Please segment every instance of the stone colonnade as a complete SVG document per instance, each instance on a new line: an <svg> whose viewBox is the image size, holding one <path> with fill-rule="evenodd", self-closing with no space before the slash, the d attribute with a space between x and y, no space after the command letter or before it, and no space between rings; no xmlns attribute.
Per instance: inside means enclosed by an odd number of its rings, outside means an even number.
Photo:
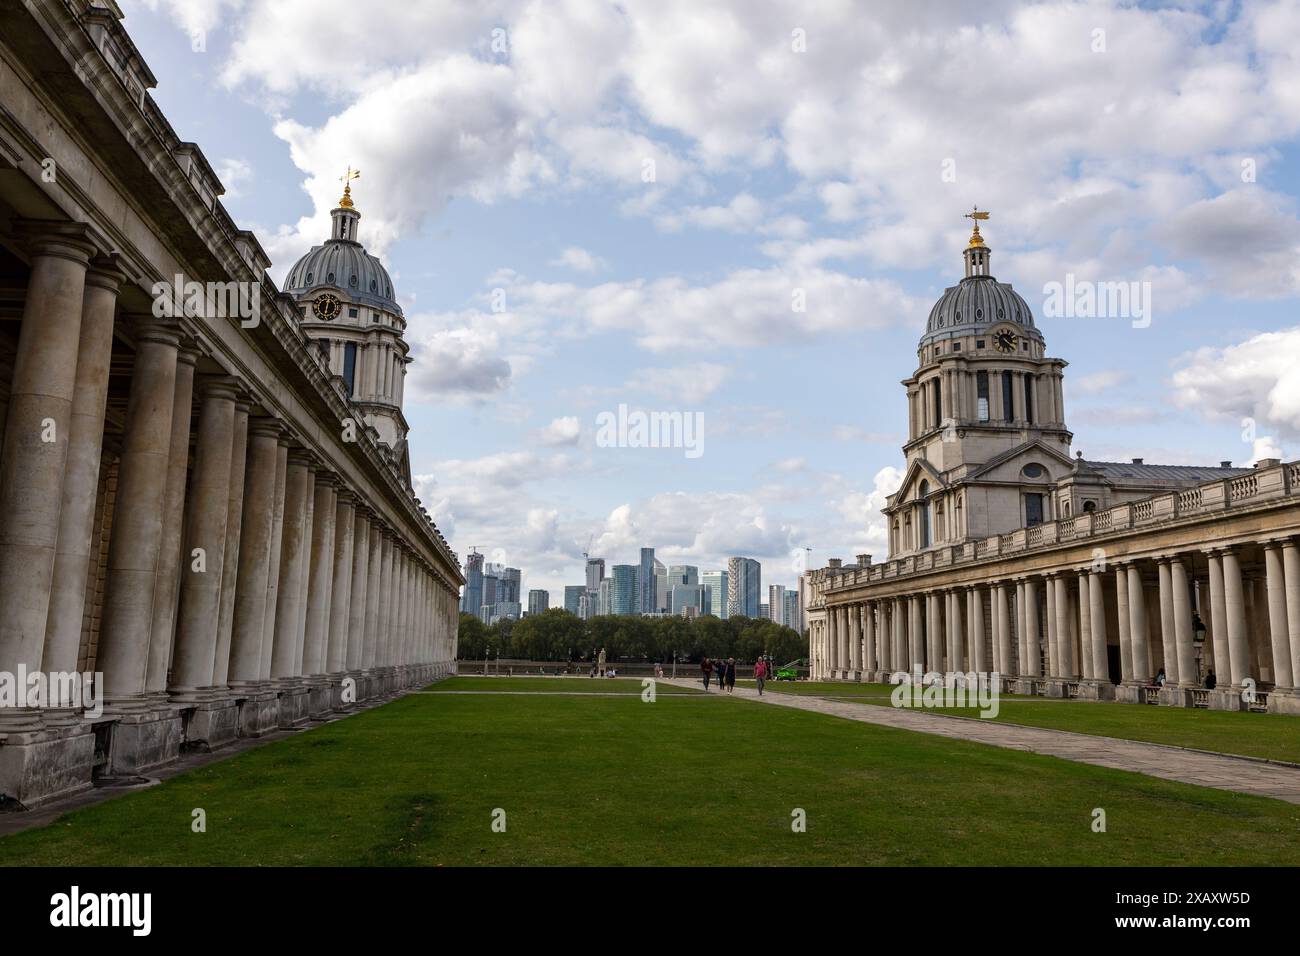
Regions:
<svg viewBox="0 0 1300 956"><path fill-rule="evenodd" d="M104 712L94 715L52 681L45 698L0 708L0 793L29 804L90 786L93 774L133 774L176 758L182 747L204 748L289 727L430 681L453 669L459 572L419 505L351 464L345 447L276 413L273 391L225 372L222 353L189 321L125 314L118 298L130 281L124 264L79 223L48 221L17 224L31 266L9 390L0 407L4 428L0 459L0 671L2 675L95 673ZM126 352L113 346L115 335L133 345L125 414L111 444L105 438L111 364Z"/></svg>
<svg viewBox="0 0 1300 956"><path fill-rule="evenodd" d="M1278 712L1300 713L1300 550L1295 537L1284 537L1012 575L979 582L905 592L902 581L890 581L891 594L861 598L832 596L810 627L813 678L884 681L898 671L999 673L1014 692L1244 710L1255 700ZM1218 686L1204 689L1211 670Z"/></svg>

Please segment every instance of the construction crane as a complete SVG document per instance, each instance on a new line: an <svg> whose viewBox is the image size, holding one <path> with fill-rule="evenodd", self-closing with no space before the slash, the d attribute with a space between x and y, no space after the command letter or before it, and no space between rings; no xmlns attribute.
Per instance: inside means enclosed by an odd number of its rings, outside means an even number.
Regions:
<svg viewBox="0 0 1300 956"><path fill-rule="evenodd" d="M584 559L589 559L589 555L591 546L594 540L594 533L589 536L589 540L586 549L582 553Z"/></svg>

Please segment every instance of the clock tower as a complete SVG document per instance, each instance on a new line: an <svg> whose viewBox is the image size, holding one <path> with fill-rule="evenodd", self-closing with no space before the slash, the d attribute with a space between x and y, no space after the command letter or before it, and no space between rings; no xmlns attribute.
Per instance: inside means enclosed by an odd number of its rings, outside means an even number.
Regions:
<svg viewBox="0 0 1300 956"><path fill-rule="evenodd" d="M368 254L357 238L360 215L351 196L350 185L361 173L350 168L343 177L344 193L331 214L331 238L314 247L289 270L283 287L302 307L301 327L359 411L358 420L375 430L378 443L389 450L391 463L410 487L410 467L407 439L408 428L402 409L409 346L404 342L405 318L396 300L391 278L378 257Z"/></svg>
<svg viewBox="0 0 1300 956"><path fill-rule="evenodd" d="M1053 484L1073 469L1069 454L1072 436L1065 424L1062 389L1063 360L1047 356L1043 337L1025 300L1007 283L998 282L990 272L991 252L979 230L990 214L977 209L967 215L975 224L963 253L965 276L935 302L918 346L916 372L903 382L908 394L907 470L904 482L885 510L890 524L890 556L1008 531L1047 520Z"/></svg>

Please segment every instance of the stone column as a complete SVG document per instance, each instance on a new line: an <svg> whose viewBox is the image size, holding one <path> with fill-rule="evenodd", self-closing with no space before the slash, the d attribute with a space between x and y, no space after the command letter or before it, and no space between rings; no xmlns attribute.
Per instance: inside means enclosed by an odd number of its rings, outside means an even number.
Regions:
<svg viewBox="0 0 1300 956"><path fill-rule="evenodd" d="M878 631L876 617L876 603L868 603L864 608L864 645L865 659L864 664L867 675L867 680L874 681L879 670Z"/></svg>
<svg viewBox="0 0 1300 956"><path fill-rule="evenodd" d="M317 473L315 485L308 599L304 641L303 674L314 676L324 674L327 669L327 651L333 575L336 510L335 480L332 475Z"/></svg>
<svg viewBox="0 0 1300 956"><path fill-rule="evenodd" d="M1272 674L1276 690L1286 692L1294 687L1291 661L1285 575L1281 543L1275 540L1266 542L1263 547L1265 559L1268 613L1272 660Z"/></svg>
<svg viewBox="0 0 1300 956"><path fill-rule="evenodd" d="M1292 686L1300 685L1300 553L1293 538L1287 538L1282 545L1287 612L1289 645L1292 677Z"/></svg>
<svg viewBox="0 0 1300 956"><path fill-rule="evenodd" d="M284 528L287 493L289 438L286 429L280 428L278 433L275 490L273 506L270 556L263 628L262 649L260 665L260 680L265 682L270 680L276 641L284 639L275 631L281 583L282 557L284 545ZM291 631L287 639L290 646L295 644Z"/></svg>
<svg viewBox="0 0 1300 956"><path fill-rule="evenodd" d="M1246 679L1253 676L1250 666L1250 652L1247 632L1243 585L1238 555L1234 548L1225 548L1222 552L1224 587L1224 606L1227 619L1226 626L1228 636L1233 690L1240 691Z"/></svg>
<svg viewBox="0 0 1300 956"><path fill-rule="evenodd" d="M990 672L986 642L986 635L984 609L986 589L977 585L970 590L969 614L972 650L972 670L982 675Z"/></svg>
<svg viewBox="0 0 1300 956"><path fill-rule="evenodd" d="M1059 573L1054 580L1056 591L1057 653L1057 674L1063 680L1079 680L1079 671L1074 662L1074 642L1070 626L1070 595L1066 583L1065 575Z"/></svg>
<svg viewBox="0 0 1300 956"><path fill-rule="evenodd" d="M1226 687L1233 684L1231 661L1229 653L1224 581L1221 554L1216 550L1208 550L1207 555L1211 610L1211 625L1214 659L1217 682Z"/></svg>
<svg viewBox="0 0 1300 956"><path fill-rule="evenodd" d="M828 672L828 676L832 676L836 667L836 652L838 644L837 631L837 609L827 605L826 612L827 644L826 651L826 665Z"/></svg>
<svg viewBox="0 0 1300 956"><path fill-rule="evenodd" d="M288 456L285 489L284 524L279 572L281 593L276 605L271 672L271 677L282 682L301 676L301 651L297 638L302 600L302 587L307 571L310 548L310 528L308 524L308 504L314 494L314 483L310 457L299 449L291 449Z"/></svg>
<svg viewBox="0 0 1300 956"><path fill-rule="evenodd" d="M162 524L162 544L155 588L146 684L146 690L160 706L167 701L168 674L171 667L178 626L179 593L182 569L186 560L182 550L186 487L189 465L195 367L199 355L191 349L182 348L177 359L169 456Z"/></svg>
<svg viewBox="0 0 1300 956"><path fill-rule="evenodd" d="M1046 618L1048 663L1047 676L1053 678L1062 678L1062 645L1063 641L1062 632L1066 626L1062 615L1063 593L1058 589L1059 577L1054 574L1045 575Z"/></svg>
<svg viewBox="0 0 1300 956"><path fill-rule="evenodd" d="M81 636L103 440L105 414L117 292L125 276L116 264L116 257L95 259L86 275L76 367L75 387L70 415L66 464L42 668L48 672L71 672L76 669Z"/></svg>
<svg viewBox="0 0 1300 956"><path fill-rule="evenodd" d="M362 668L369 673L378 666L379 616L382 599L382 558L386 534L377 519L372 522L370 532L370 554L368 564L364 635L364 648L362 658Z"/></svg>
<svg viewBox="0 0 1300 956"><path fill-rule="evenodd" d="M346 669L357 677L363 666L367 595L369 576L370 546L370 512L363 507L357 507L355 521L348 633L346 649Z"/></svg>
<svg viewBox="0 0 1300 956"><path fill-rule="evenodd" d="M306 514L303 526L303 570L301 576L297 628L295 639L295 676L305 676L309 673L304 669L304 653L311 581L312 543L314 539L317 466L315 456L304 452L307 457L307 464L309 475L306 491Z"/></svg>
<svg viewBox="0 0 1300 956"><path fill-rule="evenodd" d="M378 610L376 661L377 666L384 669L385 675L383 679L385 692L391 688L391 669L393 665L391 641L391 624L393 567L395 554L395 539L393 533L386 529L382 536L381 568L379 593L381 598Z"/></svg>
<svg viewBox="0 0 1300 956"><path fill-rule="evenodd" d="M851 606L847 609L850 616L850 660L849 665L855 679L861 679L863 654L862 649L863 630L862 625L862 606L856 604Z"/></svg>
<svg viewBox="0 0 1300 956"><path fill-rule="evenodd" d="M221 607L219 619L216 652L213 671L213 684L219 688L227 685L230 657L230 647L233 630L234 610L241 540L247 448L248 417L250 405L246 398L239 396L235 402L234 424L229 487L227 491L226 559L223 568L221 588Z"/></svg>
<svg viewBox="0 0 1300 956"><path fill-rule="evenodd" d="M1009 610L1007 600L1006 586L1002 583L997 583L993 590L995 605L994 622L995 624L999 659L995 661L995 668L1002 676L1014 676L1015 672L1012 666L1012 639Z"/></svg>
<svg viewBox="0 0 1300 956"><path fill-rule="evenodd" d="M1175 651L1178 662L1179 687L1186 689L1198 687L1194 654L1194 641L1190 586L1186 565L1182 557L1172 557L1169 563L1171 579L1171 596L1175 634Z"/></svg>
<svg viewBox="0 0 1300 956"><path fill-rule="evenodd" d="M1171 572L1168 558L1159 558L1157 563L1158 571L1161 628L1161 643L1163 654L1163 665L1167 685L1172 687L1178 683L1178 661L1175 637L1174 605L1171 578Z"/></svg>
<svg viewBox="0 0 1300 956"><path fill-rule="evenodd" d="M162 526L168 471L180 332L174 321L149 318L139 323L122 451L118 467L117 490L104 590L104 599L96 667L104 674L103 690L105 698L117 707L135 707L144 702L155 594L163 536Z"/></svg>
<svg viewBox="0 0 1300 956"><path fill-rule="evenodd" d="M925 668L930 671L943 671L943 658L939 597L933 592L925 594L926 608L925 628L926 632L926 653Z"/></svg>
<svg viewBox="0 0 1300 956"><path fill-rule="evenodd" d="M1091 605L1088 573L1085 569L1077 574L1079 623L1079 651L1078 670L1082 680L1088 681L1095 680L1093 668L1094 658L1091 647Z"/></svg>
<svg viewBox="0 0 1300 956"><path fill-rule="evenodd" d="M212 684L228 517L228 492L233 441L236 389L233 381L224 377L205 378L199 383L200 406L194 466L188 500L184 551L182 557L178 626L170 689L181 700L194 700Z"/></svg>
<svg viewBox="0 0 1300 956"><path fill-rule="evenodd" d="M1088 592L1090 635L1092 650L1092 676L1094 680L1110 684L1108 654L1107 648L1108 640L1104 596L1104 581L1103 572L1094 569L1089 575Z"/></svg>
<svg viewBox="0 0 1300 956"><path fill-rule="evenodd" d="M0 464L0 591L0 672L39 671L43 658L75 390L86 270L94 248L85 237L85 227L72 224L32 223L31 267L10 388ZM39 713L29 708L0 708L0 731L38 730L42 722Z"/></svg>
<svg viewBox="0 0 1300 956"><path fill-rule="evenodd" d="M256 688L260 682L263 633L270 568L279 427L273 419L259 417L251 420L248 427L247 463L236 592L234 606L229 678L232 687L245 691Z"/></svg>
<svg viewBox="0 0 1300 956"><path fill-rule="evenodd" d="M1024 616L1025 630L1025 663L1022 667L1022 672L1033 678L1042 677L1042 668L1039 620L1037 598L1037 584L1031 577L1024 580L1025 600Z"/></svg>
<svg viewBox="0 0 1300 956"><path fill-rule="evenodd" d="M1133 679L1140 684L1148 684L1153 676L1150 654L1148 619L1146 608L1145 591L1140 571L1135 562L1127 566L1128 588L1128 596L1133 663Z"/></svg>
<svg viewBox="0 0 1300 956"><path fill-rule="evenodd" d="M356 498L349 489L339 489L336 501L333 577L331 607L329 618L328 641L326 661L328 673L338 675L346 670L347 643L347 633L349 621L355 526L355 514Z"/></svg>
<svg viewBox="0 0 1300 956"><path fill-rule="evenodd" d="M1121 663L1122 682L1127 685L1136 682L1132 644L1127 564L1116 565L1115 578L1117 605L1117 617Z"/></svg>

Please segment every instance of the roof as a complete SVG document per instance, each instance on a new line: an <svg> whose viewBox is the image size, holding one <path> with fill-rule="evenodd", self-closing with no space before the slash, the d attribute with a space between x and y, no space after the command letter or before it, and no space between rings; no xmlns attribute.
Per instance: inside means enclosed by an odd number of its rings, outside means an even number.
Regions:
<svg viewBox="0 0 1300 956"><path fill-rule="evenodd" d="M1118 483L1160 481L1184 482L1191 481L1207 481L1250 473L1254 469L1213 466L1147 464L1143 462L1110 462L1079 459L1080 471L1088 470L1098 473L1108 480Z"/></svg>

